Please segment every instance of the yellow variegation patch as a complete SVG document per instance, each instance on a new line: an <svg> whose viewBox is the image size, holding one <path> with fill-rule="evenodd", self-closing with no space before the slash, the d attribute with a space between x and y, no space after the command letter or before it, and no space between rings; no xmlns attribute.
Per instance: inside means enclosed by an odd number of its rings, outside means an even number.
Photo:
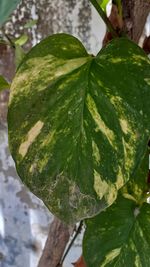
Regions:
<svg viewBox="0 0 150 267"><path fill-rule="evenodd" d="M27 135L27 138L25 142L24 140L23 144L22 142L19 148L19 153L22 157L26 157L25 156L27 153L29 148L35 140L40 133L42 128L43 128L44 124L43 122L39 121L30 129L30 130Z"/></svg>
<svg viewBox="0 0 150 267"><path fill-rule="evenodd" d="M105 257L104 263L103 261L101 267L103 267L108 266L108 262L109 263L113 260L120 254L121 248L118 248L114 249L108 253Z"/></svg>

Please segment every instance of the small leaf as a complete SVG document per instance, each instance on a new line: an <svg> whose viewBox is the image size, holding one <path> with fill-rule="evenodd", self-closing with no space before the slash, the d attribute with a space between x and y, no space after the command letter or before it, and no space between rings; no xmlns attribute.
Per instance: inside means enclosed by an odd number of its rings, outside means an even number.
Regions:
<svg viewBox="0 0 150 267"><path fill-rule="evenodd" d="M21 36L16 40L15 41L14 43L17 45L21 46L25 44L28 40L28 36L25 34Z"/></svg>
<svg viewBox="0 0 150 267"><path fill-rule="evenodd" d="M108 4L110 0L97 0L97 1L105 13L106 13L106 9L107 5Z"/></svg>
<svg viewBox="0 0 150 267"><path fill-rule="evenodd" d="M89 56L82 44L75 38L66 34L57 34L47 38L37 45L26 55L18 69L12 84L8 115L10 149L16 164L19 175L26 184L36 195L42 199L51 211L66 222L71 223L93 216L112 204L116 199L118 191L133 175L145 152L150 133L150 126L149 121L150 107L149 103L150 95L149 72L150 66L149 61L143 50L126 38L118 38L109 43L96 57Z"/></svg>
<svg viewBox="0 0 150 267"><path fill-rule="evenodd" d="M24 26L24 28L30 28L36 25L38 21L37 19L33 19L35 20L31 20L27 22Z"/></svg>
<svg viewBox="0 0 150 267"><path fill-rule="evenodd" d="M21 46L17 44L15 46L15 64L17 69L18 67L22 61L25 56L25 52Z"/></svg>
<svg viewBox="0 0 150 267"><path fill-rule="evenodd" d="M9 89L10 85L1 74L0 76L0 92L4 90L5 89Z"/></svg>
<svg viewBox="0 0 150 267"><path fill-rule="evenodd" d="M9 16L17 6L21 0L1 0L0 3L0 26L7 20Z"/></svg>
<svg viewBox="0 0 150 267"><path fill-rule="evenodd" d="M145 157L133 180L127 184L126 188L128 188L128 194L120 193L116 202L104 212L103 212L94 218L86 221L86 229L83 244L83 251L84 257L87 263L88 267L106 267L117 267L128 266L141 267L150 266L150 260L147 256L150 252L150 205L141 201L147 198L143 198L148 188L146 183L148 170L148 154L146 153ZM140 248L142 243L142 249Z"/></svg>

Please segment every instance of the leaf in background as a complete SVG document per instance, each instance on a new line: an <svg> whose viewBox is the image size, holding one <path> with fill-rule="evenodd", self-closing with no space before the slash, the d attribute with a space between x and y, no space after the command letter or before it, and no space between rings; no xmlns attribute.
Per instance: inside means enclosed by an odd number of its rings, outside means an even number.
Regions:
<svg viewBox="0 0 150 267"><path fill-rule="evenodd" d="M146 201L145 195L148 188L146 183L148 170L148 155L147 153L139 169L131 182L127 183L128 193L121 195L121 193L114 204L105 211L94 218L86 220L86 229L83 244L83 254L88 267L106 267L121 267L126 266L143 267L150 266L150 258L146 255L150 255L150 205L146 203L142 203L143 200ZM140 248L142 243L142 249Z"/></svg>
<svg viewBox="0 0 150 267"><path fill-rule="evenodd" d="M9 89L10 85L1 74L0 76L0 92L4 90L5 89Z"/></svg>
<svg viewBox="0 0 150 267"><path fill-rule="evenodd" d="M105 13L106 13L106 9L107 5L108 4L110 0L97 0L97 1Z"/></svg>
<svg viewBox="0 0 150 267"><path fill-rule="evenodd" d="M0 26L2 26L2 24L6 21L9 16L17 6L20 2L22 0L1 0L0 3Z"/></svg>
<svg viewBox="0 0 150 267"><path fill-rule="evenodd" d="M37 19L33 19L35 20L31 20L27 22L24 26L24 28L30 28L36 25L38 21Z"/></svg>
<svg viewBox="0 0 150 267"><path fill-rule="evenodd" d="M92 219L88 221L83 244L83 251L84 257L88 267L115 267L113 266L120 267L126 266L143 267L150 266L150 257L148 256L150 253L150 205L146 203L139 209L136 205L132 200L126 199L120 196L115 204L110 207L104 212Z"/></svg>
<svg viewBox="0 0 150 267"><path fill-rule="evenodd" d="M25 56L25 52L21 46L17 44L15 46L15 64L17 69L18 67L22 61Z"/></svg>
<svg viewBox="0 0 150 267"><path fill-rule="evenodd" d="M36 195L42 199L50 210L60 218L69 223L93 216L112 204L116 199L118 190L127 182L137 167L145 152L150 132L149 116L150 112L149 100L150 96L149 72L150 66L149 61L142 49L126 38L119 38L114 40L95 57L89 56L80 42L75 38L66 34L57 34L47 38L33 48L25 57L20 66L11 87L11 93L8 116L10 148L19 174L24 182Z"/></svg>
<svg viewBox="0 0 150 267"><path fill-rule="evenodd" d="M28 36L25 34L21 36L13 42L16 43L14 44L21 46L25 44L28 40Z"/></svg>

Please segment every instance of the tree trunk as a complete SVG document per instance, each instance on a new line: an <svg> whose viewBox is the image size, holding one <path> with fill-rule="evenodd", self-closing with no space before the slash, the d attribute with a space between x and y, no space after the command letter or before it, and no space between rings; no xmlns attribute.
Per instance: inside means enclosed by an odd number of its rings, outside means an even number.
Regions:
<svg viewBox="0 0 150 267"><path fill-rule="evenodd" d="M145 26L146 20L150 11L150 1L140 0L122 0L123 15L122 19L120 18L118 10L116 5L114 4L113 4L111 13L109 18L113 26L117 31L118 33L122 32L126 33L129 38L138 44L143 32ZM105 36L103 41L103 45L106 45L112 38L111 32L107 32ZM147 41L146 46L147 48L149 43Z"/></svg>
<svg viewBox="0 0 150 267"><path fill-rule="evenodd" d="M148 0L122 0L123 6L123 13L124 29L125 31L131 39L137 43L138 43L141 36L143 32L144 27L146 22L147 17L150 11L150 1Z"/></svg>
<svg viewBox="0 0 150 267"><path fill-rule="evenodd" d="M51 225L50 224L50 228L48 236L43 253L39 262L38 267L61 267L59 264L60 260L62 257L67 243L69 239L69 232L68 227L59 220L60 219L55 218Z"/></svg>

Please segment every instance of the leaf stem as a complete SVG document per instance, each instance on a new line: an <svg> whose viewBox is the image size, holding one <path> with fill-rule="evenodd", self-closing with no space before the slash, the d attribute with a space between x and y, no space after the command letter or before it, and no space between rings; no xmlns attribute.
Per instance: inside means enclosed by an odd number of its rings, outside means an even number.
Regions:
<svg viewBox="0 0 150 267"><path fill-rule="evenodd" d="M9 42L11 47L14 49L16 48L15 45L9 36L5 33L5 36L6 38Z"/></svg>
<svg viewBox="0 0 150 267"><path fill-rule="evenodd" d="M105 23L108 29L111 33L114 38L118 37L118 33L116 31L108 18L105 13L100 6L97 1L98 0L89 0L95 8Z"/></svg>
<svg viewBox="0 0 150 267"><path fill-rule="evenodd" d="M75 234L70 243L62 259L58 265L59 266L57 267L62 266L63 263L71 248L78 235L79 235L82 229L83 225L83 221L81 221L75 233Z"/></svg>
<svg viewBox="0 0 150 267"><path fill-rule="evenodd" d="M10 45L14 50L16 48L14 43L8 35L6 34L4 28L3 30L3 26L1 29L3 36L7 39L8 43L7 45Z"/></svg>

